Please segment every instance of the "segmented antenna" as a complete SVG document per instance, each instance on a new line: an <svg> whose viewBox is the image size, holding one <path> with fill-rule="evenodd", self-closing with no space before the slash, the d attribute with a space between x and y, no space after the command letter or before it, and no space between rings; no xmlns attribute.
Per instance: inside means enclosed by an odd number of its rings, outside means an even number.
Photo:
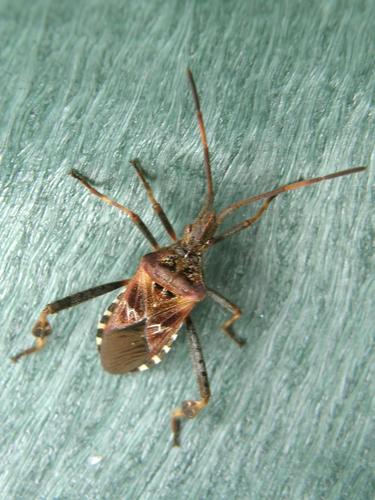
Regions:
<svg viewBox="0 0 375 500"><path fill-rule="evenodd" d="M212 181L211 168L209 152L204 122L202 113L200 107L200 103L194 79L191 71L188 67L187 74L191 87L200 131L201 140L203 148L204 156L204 162L207 184L207 195L205 203L202 208L201 214L207 212L211 210L213 205L214 195Z"/></svg>

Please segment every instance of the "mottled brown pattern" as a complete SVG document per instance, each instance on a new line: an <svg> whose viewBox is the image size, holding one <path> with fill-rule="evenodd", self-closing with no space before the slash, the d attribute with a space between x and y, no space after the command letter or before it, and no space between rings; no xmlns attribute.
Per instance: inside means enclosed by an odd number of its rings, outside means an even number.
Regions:
<svg viewBox="0 0 375 500"><path fill-rule="evenodd" d="M138 366L144 364L154 364L150 361L154 355L162 355L163 346L169 346L173 341L173 337L181 327L184 320L194 307L196 300L187 299L183 296L177 296L164 287L153 281L141 265L134 277L130 282L126 290L107 308L112 314L108 318L105 313L101 321L103 326L99 329L98 336L102 338L102 342L99 348L101 355L103 367L111 366L111 373L123 373L134 370ZM144 319L144 329L137 328L133 330L132 325L138 325ZM107 359L110 354L114 356L115 369L112 365L112 361Z"/></svg>

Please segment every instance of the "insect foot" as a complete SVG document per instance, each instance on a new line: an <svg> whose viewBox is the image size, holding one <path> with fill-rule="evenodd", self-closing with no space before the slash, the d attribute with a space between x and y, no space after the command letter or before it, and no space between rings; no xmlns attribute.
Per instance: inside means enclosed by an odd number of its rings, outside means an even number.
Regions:
<svg viewBox="0 0 375 500"><path fill-rule="evenodd" d="M200 401L188 400L187 400L182 403L182 408L183 416L190 419L195 417L201 409Z"/></svg>
<svg viewBox="0 0 375 500"><path fill-rule="evenodd" d="M180 445L181 419L192 419L196 417L203 408L208 404L209 396L206 397L199 400L187 400L182 402L181 408L178 408L172 412L172 420L173 442L173 446L177 447L181 446Z"/></svg>
<svg viewBox="0 0 375 500"><path fill-rule="evenodd" d="M35 324L32 329L32 333L35 337L40 338L44 338L51 334L52 330L52 328L50 324L46 318L46 315L44 311L43 311L39 319Z"/></svg>
<svg viewBox="0 0 375 500"><path fill-rule="evenodd" d="M32 329L32 333L36 338L35 345L23 351L12 357L10 361L17 362L21 357L29 355L41 350L46 345L47 341L46 337L50 335L53 329L47 319L49 312L48 305L42 312L38 320Z"/></svg>

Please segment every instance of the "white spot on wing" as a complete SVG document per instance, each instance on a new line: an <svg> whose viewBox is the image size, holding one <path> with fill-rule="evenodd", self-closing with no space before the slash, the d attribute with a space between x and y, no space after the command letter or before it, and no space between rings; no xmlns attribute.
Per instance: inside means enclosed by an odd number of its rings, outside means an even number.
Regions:
<svg viewBox="0 0 375 500"><path fill-rule="evenodd" d="M135 309L132 308L127 305L129 304L126 304L126 314L128 318L129 321L138 321L139 319L139 317Z"/></svg>
<svg viewBox="0 0 375 500"><path fill-rule="evenodd" d="M150 335L155 335L163 331L161 324L151 324L147 329L147 333Z"/></svg>
<svg viewBox="0 0 375 500"><path fill-rule="evenodd" d="M143 364L139 366L138 369L140 371L144 371L148 369L148 366L144 364Z"/></svg>

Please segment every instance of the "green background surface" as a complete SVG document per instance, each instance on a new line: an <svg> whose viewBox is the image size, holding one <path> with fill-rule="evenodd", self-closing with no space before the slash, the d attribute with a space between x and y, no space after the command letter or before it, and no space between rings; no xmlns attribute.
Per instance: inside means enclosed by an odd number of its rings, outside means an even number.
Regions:
<svg viewBox="0 0 375 500"><path fill-rule="evenodd" d="M373 499L375 494L374 357L374 60L375 6L373 1L138 1L0 1L0 56L1 250L0 498L11 499ZM95 181L98 188L139 213L162 243L168 242L128 161L140 157L159 199L179 233L196 214L204 193L201 145L185 70L192 67L201 97L212 158L218 207L287 182L365 164L368 172L281 196L257 226L219 245L206 256L206 281L241 307L244 312L236 331L249 342L242 351L226 339L219 328L226 315L207 299L193 314L202 341L213 393L209 407L195 420L183 425L182 449L171 449L169 413L184 399L198 395L184 333L161 365L145 373L120 378L102 372L95 345L96 322L117 292L52 317L54 333L44 352L12 366L8 357L31 344L31 328L43 306L55 299L98 284L130 277L149 245L126 217L92 197L66 173L74 167ZM239 221L254 210L247 207L231 220Z"/></svg>

